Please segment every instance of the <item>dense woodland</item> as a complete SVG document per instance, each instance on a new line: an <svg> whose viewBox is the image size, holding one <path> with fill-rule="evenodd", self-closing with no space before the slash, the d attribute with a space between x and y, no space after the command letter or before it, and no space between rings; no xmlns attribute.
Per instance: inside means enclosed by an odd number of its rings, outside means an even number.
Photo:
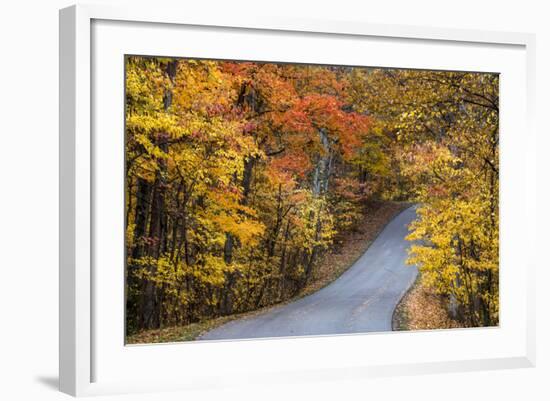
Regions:
<svg viewBox="0 0 550 401"><path fill-rule="evenodd" d="M411 228L410 263L420 266L422 283L449 300L451 312L471 326L498 324L498 74L444 72L158 58L128 57L126 61L126 268L127 332L189 323L255 309L289 299L308 283L321 256L331 248L334 237L353 228L365 211L364 205L373 200L399 200L419 202L419 218Z"/></svg>

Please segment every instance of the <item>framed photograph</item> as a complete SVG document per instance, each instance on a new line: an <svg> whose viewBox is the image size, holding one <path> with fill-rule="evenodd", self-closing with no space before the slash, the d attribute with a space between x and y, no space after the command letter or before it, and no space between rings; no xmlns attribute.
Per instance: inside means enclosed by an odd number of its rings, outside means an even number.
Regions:
<svg viewBox="0 0 550 401"><path fill-rule="evenodd" d="M251 383L273 383L534 366L535 361L533 252L535 173L533 118L534 36L527 34L376 25L366 23L262 18L240 22L150 9L75 6L60 11L60 390L75 395L195 389Z"/></svg>

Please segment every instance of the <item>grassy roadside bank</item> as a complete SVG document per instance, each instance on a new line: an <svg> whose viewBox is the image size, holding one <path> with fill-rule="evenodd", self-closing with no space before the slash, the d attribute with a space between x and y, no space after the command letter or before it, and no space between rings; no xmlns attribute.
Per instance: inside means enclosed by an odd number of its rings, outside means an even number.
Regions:
<svg viewBox="0 0 550 401"><path fill-rule="evenodd" d="M262 313L272 308L286 304L317 291L335 280L350 267L368 248L390 220L412 204L401 202L377 202L366 205L366 211L363 219L358 223L354 229L335 238L332 252L325 254L318 262L311 280L300 292L297 296L284 302L265 307L254 311L211 319L183 326L169 327L144 331L133 335L127 338L127 344L137 344L187 341L195 339L204 333L229 321L252 316Z"/></svg>

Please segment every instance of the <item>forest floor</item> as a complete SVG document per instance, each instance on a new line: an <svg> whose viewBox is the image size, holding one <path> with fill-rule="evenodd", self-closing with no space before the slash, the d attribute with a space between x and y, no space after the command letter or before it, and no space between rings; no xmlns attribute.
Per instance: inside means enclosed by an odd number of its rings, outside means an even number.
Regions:
<svg viewBox="0 0 550 401"><path fill-rule="evenodd" d="M451 328L459 328L464 327L460 322L450 317L447 311L446 304L446 300L428 288L422 285L421 280L421 274L419 274L415 282L401 300L395 310L393 317L393 330L399 331L412 330L446 329Z"/></svg>
<svg viewBox="0 0 550 401"><path fill-rule="evenodd" d="M313 275L309 282L296 296L281 303L272 305L253 311L221 317L187 325L148 330L127 337L127 344L139 344L188 341L196 339L208 331L232 320L254 316L264 312L274 307L289 303L319 290L334 281L361 257L384 228L398 213L411 206L408 202L370 202L365 209L364 217L355 227L347 232L336 237L334 241L332 252L326 254L318 261Z"/></svg>

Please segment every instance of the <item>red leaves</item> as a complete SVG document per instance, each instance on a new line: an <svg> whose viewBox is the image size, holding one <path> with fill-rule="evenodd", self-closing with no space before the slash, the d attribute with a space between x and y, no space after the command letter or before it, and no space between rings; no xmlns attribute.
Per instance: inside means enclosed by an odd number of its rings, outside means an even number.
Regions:
<svg viewBox="0 0 550 401"><path fill-rule="evenodd" d="M290 162L290 156L276 161L275 165L283 171L303 176L310 163L305 163L305 153L311 160L324 151L320 140L319 131L324 129L330 139L332 150L338 152L347 161L354 157L371 125L370 117L348 110L346 102L348 98L345 82L339 79L337 68L314 66L300 66L244 62L222 62L220 68L227 80L232 80L236 98L233 113L236 119L247 119L243 126L243 134L257 136L261 132L268 132L265 143L272 143L276 140L270 136L278 132L278 148L295 149L289 152L296 161Z"/></svg>
<svg viewBox="0 0 550 401"><path fill-rule="evenodd" d="M250 133L256 129L258 125L257 123L251 121L247 121L243 126L243 133L246 134Z"/></svg>
<svg viewBox="0 0 550 401"><path fill-rule="evenodd" d="M209 117L211 117L223 115L229 112L229 108L227 106L217 103L212 103L214 104L210 104L206 105L206 111Z"/></svg>
<svg viewBox="0 0 550 401"><path fill-rule="evenodd" d="M335 187L335 193L339 196L349 201L357 202L370 195L371 190L367 184L361 182L354 178L350 177L340 177L334 179Z"/></svg>
<svg viewBox="0 0 550 401"><path fill-rule="evenodd" d="M271 168L282 173L285 173L303 178L306 174L311 168L311 163L308 156L303 153L292 152L288 152L280 157L274 158L270 162Z"/></svg>
<svg viewBox="0 0 550 401"><path fill-rule="evenodd" d="M326 130L334 143L338 143L340 151L345 159L350 159L358 149L362 142L362 138L366 135L370 126L370 121L369 117L353 112L344 111L344 103L337 96L318 94L310 94L296 101L292 109L287 112L281 121L288 130L308 135L319 140L317 134L318 130L322 129Z"/></svg>

